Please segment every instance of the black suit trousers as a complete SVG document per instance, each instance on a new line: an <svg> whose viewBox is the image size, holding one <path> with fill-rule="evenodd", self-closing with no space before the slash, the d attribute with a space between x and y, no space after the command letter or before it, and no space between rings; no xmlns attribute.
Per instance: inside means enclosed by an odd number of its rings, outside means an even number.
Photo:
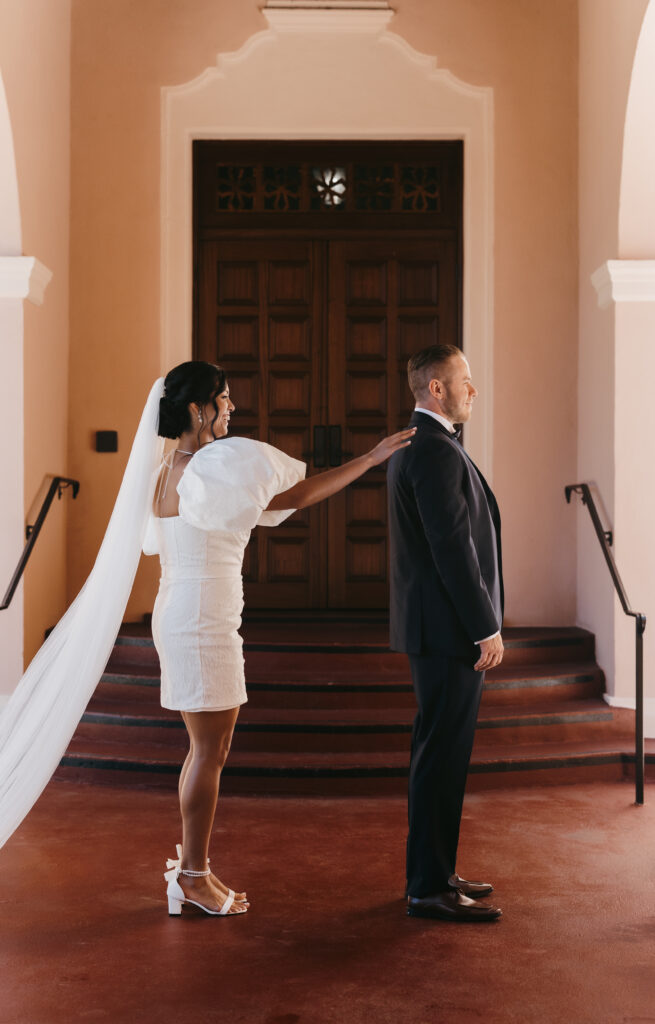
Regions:
<svg viewBox="0 0 655 1024"><path fill-rule="evenodd" d="M456 858L464 793L485 673L475 671L470 661L439 653L408 655L418 708L413 730L409 782L409 829L407 847L407 890L410 896L423 897L447 890L449 877L455 872Z"/></svg>

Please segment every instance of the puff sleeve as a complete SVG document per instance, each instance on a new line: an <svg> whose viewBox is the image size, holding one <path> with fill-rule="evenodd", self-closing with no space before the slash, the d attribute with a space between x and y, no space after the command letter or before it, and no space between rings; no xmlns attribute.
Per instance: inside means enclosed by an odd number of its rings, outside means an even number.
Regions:
<svg viewBox="0 0 655 1024"><path fill-rule="evenodd" d="M265 443L246 438L233 437L218 440L203 447L190 461L177 486L180 516L191 525L204 530L229 532L251 530L257 525L276 526L293 513L293 509L271 512L264 511L275 495L288 489L305 477L306 465Z"/></svg>

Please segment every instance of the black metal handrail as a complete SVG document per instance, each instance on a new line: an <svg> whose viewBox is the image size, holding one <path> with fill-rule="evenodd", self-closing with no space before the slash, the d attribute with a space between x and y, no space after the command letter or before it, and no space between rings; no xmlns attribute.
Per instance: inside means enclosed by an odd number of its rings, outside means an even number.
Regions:
<svg viewBox="0 0 655 1024"><path fill-rule="evenodd" d="M636 790L635 801L638 805L644 804L644 777L645 765L644 742L643 651L643 636L646 626L646 616L642 613L634 611L631 607L611 550L613 539L611 531L604 531L592 494L587 483L565 486L566 501L570 504L572 492L581 495L583 504L587 506L594 528L600 544L624 613L629 616L635 618L635 783Z"/></svg>
<svg viewBox="0 0 655 1024"><path fill-rule="evenodd" d="M0 606L0 611L8 608L21 579L55 495L60 499L67 488L71 486L73 500L77 497L80 485L78 481L60 476L54 476L52 480L35 521L33 525L26 525L26 543L19 561Z"/></svg>

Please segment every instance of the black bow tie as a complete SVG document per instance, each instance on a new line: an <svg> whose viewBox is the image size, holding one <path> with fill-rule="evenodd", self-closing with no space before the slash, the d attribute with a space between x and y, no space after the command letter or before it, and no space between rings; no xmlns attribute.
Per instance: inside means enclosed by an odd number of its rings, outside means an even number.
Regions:
<svg viewBox="0 0 655 1024"><path fill-rule="evenodd" d="M459 426L452 432L451 436L456 440L459 441L461 440L462 432L462 428L463 427Z"/></svg>

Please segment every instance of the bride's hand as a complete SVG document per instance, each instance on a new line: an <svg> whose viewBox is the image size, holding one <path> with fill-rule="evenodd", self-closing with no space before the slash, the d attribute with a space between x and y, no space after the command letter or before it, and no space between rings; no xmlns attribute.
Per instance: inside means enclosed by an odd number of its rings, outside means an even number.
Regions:
<svg viewBox="0 0 655 1024"><path fill-rule="evenodd" d="M413 437L416 432L416 427L412 427L401 431L387 437L381 441L368 453L373 465L378 465L386 460L396 451L402 448L409 446Z"/></svg>

